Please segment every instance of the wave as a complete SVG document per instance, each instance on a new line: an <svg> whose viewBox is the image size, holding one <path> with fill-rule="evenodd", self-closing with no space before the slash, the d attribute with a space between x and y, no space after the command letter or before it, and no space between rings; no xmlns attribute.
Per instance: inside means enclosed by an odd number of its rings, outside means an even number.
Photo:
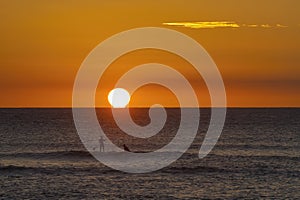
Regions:
<svg viewBox="0 0 300 200"><path fill-rule="evenodd" d="M288 176L299 177L300 176L300 172L299 170L287 169L277 168L279 169L273 168L262 168L258 167L254 168L243 167L237 168L225 168L217 167L199 166L195 166L193 167L171 167L160 170L160 172L164 173L179 174L249 174L249 176L263 176L268 174L277 175L283 175Z"/></svg>
<svg viewBox="0 0 300 200"><path fill-rule="evenodd" d="M76 166L78 167L70 166L46 166L48 165L40 166L30 166L10 165L0 165L0 173L1 175L8 174L18 175L19 174L23 175L30 174L28 175L40 173L41 174L62 175L62 174L66 175L67 174L73 175L74 173L78 173L93 174L98 173L96 174L102 173L106 174L109 173L113 173L115 170L109 168L104 166L90 167L92 166Z"/></svg>
<svg viewBox="0 0 300 200"><path fill-rule="evenodd" d="M41 158L46 157L44 158L49 158L54 157L52 158L61 157L92 157L92 153L93 154L114 155L122 152L111 151L107 152L91 152L91 153L87 151L53 151L49 152L31 152L11 153L0 153L0 158L8 157L12 157L19 158L19 157L24 158ZM175 151L170 151L166 152L160 152L158 153L165 154L176 153L176 154L181 152ZM132 151L132 153L148 153L151 151ZM190 153L185 153L188 154Z"/></svg>
<svg viewBox="0 0 300 200"><path fill-rule="evenodd" d="M3 154L5 153L0 154L0 157L14 157L19 158L17 157L28 158L40 158L47 157L45 158L58 157L91 157L92 155L87 151L54 151L52 152L31 152L13 153L9 153Z"/></svg>
<svg viewBox="0 0 300 200"><path fill-rule="evenodd" d="M102 174L106 175L119 174L125 174L124 172L118 171L105 166L91 167L76 167L68 166L70 167L60 166L39 166L35 167L29 166L21 166L13 165L1 166L0 164L0 174L3 175L15 176L24 175L40 174L51 175L69 175L73 176L74 174L89 175ZM240 173L258 176L270 174L275 175L284 175L296 177L300 177L300 171L298 170L279 169L253 168L223 168L219 167L199 166L170 166L152 173L175 174L238 174Z"/></svg>
<svg viewBox="0 0 300 200"><path fill-rule="evenodd" d="M73 150L69 151L62 151L40 152L32 152L10 153L0 153L0 158L24 158L41 159L46 158L44 159L67 158L91 158L93 157L91 153L90 152L86 151L76 151ZM218 159L227 158L235 158L240 159L245 158L268 159L278 159L295 160L299 160L300 162L300 158L298 154L290 155L255 155L251 154L247 155L232 155L224 154L226 155L211 153L206 157L210 157L212 156ZM198 155L198 151L194 151L192 152L185 152L182 157L182 158L187 159L185 158L197 159ZM109 155L107 156L112 155L112 156L117 154L121 152L110 151L112 152L106 152L102 153L98 152L91 152L93 153L98 154ZM158 154L164 154L166 155L174 153L180 153L177 151L168 151L164 152L158 152ZM132 153L149 153L146 151L135 151Z"/></svg>

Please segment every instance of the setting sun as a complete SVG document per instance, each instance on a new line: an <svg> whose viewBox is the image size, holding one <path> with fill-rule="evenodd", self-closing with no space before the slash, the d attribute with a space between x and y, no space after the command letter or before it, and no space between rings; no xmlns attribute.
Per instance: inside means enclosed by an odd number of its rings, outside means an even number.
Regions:
<svg viewBox="0 0 300 200"><path fill-rule="evenodd" d="M108 100L112 107L117 108L122 108L126 107L130 100L130 95L127 90L126 90L122 88L116 88L110 91L108 96Z"/></svg>

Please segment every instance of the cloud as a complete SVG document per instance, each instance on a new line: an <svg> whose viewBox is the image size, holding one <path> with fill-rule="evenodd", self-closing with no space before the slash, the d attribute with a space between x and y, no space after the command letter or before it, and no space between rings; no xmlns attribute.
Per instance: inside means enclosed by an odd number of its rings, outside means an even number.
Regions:
<svg viewBox="0 0 300 200"><path fill-rule="evenodd" d="M177 22L167 23L163 23L163 25L175 26L179 26L184 27L196 29L205 28L216 28L227 27L236 28L240 27L239 25L234 22L224 21L213 21L211 22Z"/></svg>
<svg viewBox="0 0 300 200"><path fill-rule="evenodd" d="M259 25L255 24L251 24L249 25L243 24L243 26L252 27L259 27Z"/></svg>
<svg viewBox="0 0 300 200"><path fill-rule="evenodd" d="M278 27L284 28L289 27L281 24L276 24L276 27Z"/></svg>
<svg viewBox="0 0 300 200"><path fill-rule="evenodd" d="M197 29L204 29L223 28L240 28L244 27L253 28L286 28L287 26L280 24L271 25L269 24L239 24L233 21L204 21L200 22L171 22L163 23L163 25L170 26L184 27L188 28Z"/></svg>

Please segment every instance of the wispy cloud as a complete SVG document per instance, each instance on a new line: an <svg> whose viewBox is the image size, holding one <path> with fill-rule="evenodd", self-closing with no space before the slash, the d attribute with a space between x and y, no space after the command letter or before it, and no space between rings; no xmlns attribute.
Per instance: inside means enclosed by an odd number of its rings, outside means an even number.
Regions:
<svg viewBox="0 0 300 200"><path fill-rule="evenodd" d="M204 21L202 22L171 22L163 23L163 25L172 26L183 27L195 29L203 29L222 28L240 28L244 27L253 28L286 28L287 26L280 24L271 25L269 24L240 24L233 21Z"/></svg>
<svg viewBox="0 0 300 200"><path fill-rule="evenodd" d="M289 27L281 24L276 24L276 27L278 27L284 28Z"/></svg>
<svg viewBox="0 0 300 200"><path fill-rule="evenodd" d="M176 26L180 26L184 27L197 29L202 28L214 28L227 27L236 28L240 27L237 23L233 22L223 21L214 21L210 22L179 22L163 23L163 25Z"/></svg>

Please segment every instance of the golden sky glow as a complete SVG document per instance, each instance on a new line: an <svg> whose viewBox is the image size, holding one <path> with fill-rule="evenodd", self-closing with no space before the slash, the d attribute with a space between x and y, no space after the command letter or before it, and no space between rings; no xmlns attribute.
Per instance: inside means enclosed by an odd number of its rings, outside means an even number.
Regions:
<svg viewBox="0 0 300 200"><path fill-rule="evenodd" d="M75 77L81 63L92 49L102 41L114 34L133 28L149 26L170 28L188 35L200 43L208 52L216 63L223 77L227 94L228 106L248 107L265 106L300 106L300 1L296 0L250 0L241 1L237 0L220 1L216 0L207 1L195 0L180 1L176 0L154 1L147 0L107 1L96 0L78 1L41 1L35 0L21 1L13 1L5 0L0 2L0 75L0 107L70 107L72 103L72 90ZM196 92L202 106L209 106L210 102L206 87L202 80L185 60L166 52L150 50L139 52L133 52L118 59L111 65L99 83L96 100L97 106L109 106L107 95L112 88L114 83L122 73L139 64L156 61L173 67L180 71L191 83ZM167 106L176 106L178 102L172 93L165 88L154 85L149 85L140 89L133 96L129 106L147 106L158 101Z"/></svg>

